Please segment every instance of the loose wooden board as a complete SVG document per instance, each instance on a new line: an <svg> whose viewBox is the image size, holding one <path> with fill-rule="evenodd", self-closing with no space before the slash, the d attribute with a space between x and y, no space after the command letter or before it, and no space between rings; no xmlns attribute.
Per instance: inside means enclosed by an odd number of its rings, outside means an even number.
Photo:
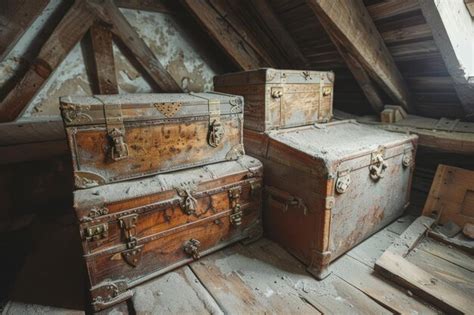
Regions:
<svg viewBox="0 0 474 315"><path fill-rule="evenodd" d="M387 277L408 288L413 292L428 301L438 306L447 312L455 314L460 314L464 313L469 314L472 310L472 298L464 292L418 267L400 256L387 250L379 259L375 265L375 269L383 274Z"/></svg>
<svg viewBox="0 0 474 315"><path fill-rule="evenodd" d="M444 224L451 220L462 228L467 222L474 223L474 171L459 168L440 164L437 169L425 206L423 210L423 215L428 216L439 215L439 223Z"/></svg>

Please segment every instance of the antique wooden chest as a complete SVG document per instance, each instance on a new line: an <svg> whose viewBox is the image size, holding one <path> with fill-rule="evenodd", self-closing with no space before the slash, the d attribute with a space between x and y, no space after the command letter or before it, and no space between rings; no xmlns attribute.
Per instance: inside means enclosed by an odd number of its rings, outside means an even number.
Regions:
<svg viewBox="0 0 474 315"><path fill-rule="evenodd" d="M417 136L394 133L359 124L354 121L338 121L325 124L320 124L262 133L245 129L244 134L245 146L248 154L258 157L264 163L265 181L264 213L263 218L265 233L307 264L310 272L318 278L322 278L328 274L328 264L335 259L401 215L409 202L409 194L417 140Z"/></svg>
<svg viewBox="0 0 474 315"><path fill-rule="evenodd" d="M206 166L157 175L140 180L129 181L74 191L74 207L79 221L84 255L90 282L93 310L100 310L129 298L134 293L129 289L147 280L239 240L250 241L258 238L262 234L261 221L261 210L262 164L257 160L248 156L244 156L235 161L222 162Z"/></svg>
<svg viewBox="0 0 474 315"><path fill-rule="evenodd" d="M256 70L221 75L214 78L214 90L244 96L245 100L245 116L244 127L250 129L260 131L306 125L318 122L328 122L332 117L332 109L334 76L333 72L304 71L294 70L279 70L268 68Z"/></svg>
<svg viewBox="0 0 474 315"><path fill-rule="evenodd" d="M75 183L76 188L84 188L180 169L228 160L233 160L244 153L242 143L242 115L243 101L242 97L217 93L192 93L188 94L156 94L102 95L90 97L63 97L60 101L61 110L72 155Z"/></svg>

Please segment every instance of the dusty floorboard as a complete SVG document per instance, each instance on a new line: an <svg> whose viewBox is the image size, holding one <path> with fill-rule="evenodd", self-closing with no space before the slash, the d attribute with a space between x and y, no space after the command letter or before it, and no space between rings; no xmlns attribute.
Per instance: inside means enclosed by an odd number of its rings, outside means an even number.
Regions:
<svg viewBox="0 0 474 315"><path fill-rule="evenodd" d="M389 313L424 314L437 313L437 310L417 299L404 289L378 276L373 270L374 262L393 241L414 220L413 216L406 216L396 221L343 256L332 265L333 273L323 281L317 281L308 274L303 265L279 246L265 238L247 246L236 244L146 283L136 288L134 297L128 304L124 303L100 314L182 314L186 313L207 314L274 313L349 314L382 314ZM78 264L80 252L71 246L77 236L77 231L73 225L57 222L53 223L41 223L36 230L41 232L38 237L38 244L19 276L10 300L3 310L3 314L84 314L84 303L83 284L80 280L84 275ZM432 255L436 258L461 269L463 273L456 273L454 279L460 283L460 277L468 272L472 273L472 257L459 252L448 254L441 250L439 244L421 243L413 258L420 264L427 261L421 255ZM463 279L466 290L472 289L471 280ZM49 230L57 231L52 235L43 232ZM56 247L51 249L52 242ZM447 273L452 278L453 274Z"/></svg>

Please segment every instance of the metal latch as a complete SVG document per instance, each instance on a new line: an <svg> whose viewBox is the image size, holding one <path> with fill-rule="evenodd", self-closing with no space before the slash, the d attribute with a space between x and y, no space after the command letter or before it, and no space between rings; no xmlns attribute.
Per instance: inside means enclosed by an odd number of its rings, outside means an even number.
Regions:
<svg viewBox="0 0 474 315"><path fill-rule="evenodd" d="M252 198L256 198L260 196L261 194L260 195L262 188L262 184L260 180L254 180L250 182L250 194Z"/></svg>
<svg viewBox="0 0 474 315"><path fill-rule="evenodd" d="M125 135L125 126L124 128L121 106L120 104L105 104L102 100L95 96L95 98L102 102L105 122L107 131L107 134L112 142L110 156L112 160L116 161L121 160L128 157L129 152L127 144L124 139Z"/></svg>
<svg viewBox="0 0 474 315"><path fill-rule="evenodd" d="M230 216L230 223L235 226L237 226L241 225L242 221L242 217L243 213L241 209L240 201L241 191L241 187L239 186L240 187L235 187L230 189L228 193L229 199L230 208L232 209L232 212Z"/></svg>
<svg viewBox="0 0 474 315"><path fill-rule="evenodd" d="M338 171L338 175L335 186L336 192L340 193L341 194L346 192L349 187L351 183L350 170L349 170Z"/></svg>
<svg viewBox="0 0 474 315"><path fill-rule="evenodd" d="M412 159L412 154L411 150L408 150L404 152L402 159L402 164L404 168L407 168L412 165L413 157Z"/></svg>
<svg viewBox="0 0 474 315"><path fill-rule="evenodd" d="M126 242L127 249L121 253L123 258L127 263L133 267L135 267L139 264L142 255L143 245L137 246L138 241L135 235L136 233L136 226L138 218L138 214L131 214L119 218L119 224L124 234Z"/></svg>
<svg viewBox="0 0 474 315"><path fill-rule="evenodd" d="M196 239L190 239L183 244L183 248L185 252L186 253L191 256L194 260L196 260L200 258L200 255L199 248L201 245L200 241Z"/></svg>
<svg viewBox="0 0 474 315"><path fill-rule="evenodd" d="M191 191L188 189L184 190L184 189L178 191L178 195L183 198L182 199L181 203L180 201L180 206L183 212L188 215L192 215L196 213L197 207L197 202L196 198L193 197Z"/></svg>
<svg viewBox="0 0 474 315"><path fill-rule="evenodd" d="M108 235L108 226L107 222L102 224L96 225L88 227L85 228L84 232L84 236L85 240L90 241L96 241L107 237Z"/></svg>
<svg viewBox="0 0 474 315"><path fill-rule="evenodd" d="M271 90L271 97L277 99L282 97L283 95L283 88L281 87L272 87Z"/></svg>
<svg viewBox="0 0 474 315"><path fill-rule="evenodd" d="M95 286L90 289L90 293L92 298L92 306L95 311L99 311L110 306L126 300L133 296L133 291L129 290L128 289L127 281L123 280L111 282L108 281L101 283Z"/></svg>
<svg viewBox="0 0 474 315"><path fill-rule="evenodd" d="M215 120L210 124L209 129L208 142L210 146L215 147L217 147L221 142L224 134L224 130L220 120Z"/></svg>
<svg viewBox="0 0 474 315"><path fill-rule="evenodd" d="M385 170L387 168L387 164L384 160L385 148L383 147L379 147L379 149L375 152L371 154L371 164L369 167L369 173L372 180L377 181L384 176Z"/></svg>

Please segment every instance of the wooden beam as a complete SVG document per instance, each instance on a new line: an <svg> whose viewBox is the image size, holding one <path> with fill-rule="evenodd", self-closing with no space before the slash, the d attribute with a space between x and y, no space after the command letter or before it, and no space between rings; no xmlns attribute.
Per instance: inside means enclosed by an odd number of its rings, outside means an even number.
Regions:
<svg viewBox="0 0 474 315"><path fill-rule="evenodd" d="M37 0L33 1L23 0L8 0L4 1L0 1L0 12L2 12L0 16L0 61L2 61L9 52L15 45L19 39L28 28L36 19L47 5L49 1L47 0Z"/></svg>
<svg viewBox="0 0 474 315"><path fill-rule="evenodd" d="M240 35L239 30L236 30L226 18L227 17L221 15L209 1L202 0L198 1L192 0L182 0L187 9L191 12L204 27L213 39L221 46L235 64L242 70L248 70L271 66L274 66L263 59L261 55Z"/></svg>
<svg viewBox="0 0 474 315"><path fill-rule="evenodd" d="M261 0L257 1L247 1L253 7L261 21L265 24L273 38L272 39L273 43L279 48L291 65L295 66L299 68L304 68L308 67L308 61L302 53L293 38L288 32L274 11L268 0Z"/></svg>
<svg viewBox="0 0 474 315"><path fill-rule="evenodd" d="M347 1L341 0L307 0L307 2L323 25L327 25L333 38L340 42L358 61L367 71L370 76L379 84L396 103L404 107L408 112L412 113L415 111L411 103L409 91L390 53L362 1L360 0Z"/></svg>
<svg viewBox="0 0 474 315"><path fill-rule="evenodd" d="M110 31L110 28L100 23L95 23L90 29L95 65L99 94L118 94L118 86L116 76L112 42L112 35Z"/></svg>
<svg viewBox="0 0 474 315"><path fill-rule="evenodd" d="M472 18L473 17L474 19L474 0L464 0L464 2Z"/></svg>
<svg viewBox="0 0 474 315"><path fill-rule="evenodd" d="M114 2L118 7L136 10L156 12L171 14L179 14L180 12L173 5L173 0L169 1L170 0L114 0Z"/></svg>
<svg viewBox="0 0 474 315"><path fill-rule="evenodd" d="M419 5L418 5L417 1L411 0L399 0L395 1L385 1L375 4L371 5L367 7L369 13L374 21L380 20L393 17L398 15L411 13L419 9Z"/></svg>
<svg viewBox="0 0 474 315"><path fill-rule="evenodd" d="M354 56L352 56L338 40L332 37L331 32L327 31L332 41L335 45L339 53L344 60L349 70L350 70L367 99L375 113L380 113L384 108L384 103L376 87L373 83L370 77L362 65L358 61Z"/></svg>
<svg viewBox="0 0 474 315"><path fill-rule="evenodd" d="M94 21L94 16L86 8L83 1L78 0L69 10L41 49L36 59L20 82L11 90L0 104L0 122L12 121L17 118L21 112L46 81L55 68L59 65L71 50L82 38Z"/></svg>
<svg viewBox="0 0 474 315"><path fill-rule="evenodd" d="M439 128L446 123L440 124L441 120L411 115L401 121L391 124L384 124L380 122L378 117L368 116L358 116L352 115L336 110L333 112L338 119L355 119L361 123L369 124L382 129L394 132L415 134L419 137L417 145L439 151L443 151L461 154L474 154L474 123L462 122L451 120L451 125L456 122L455 126L450 130Z"/></svg>
<svg viewBox="0 0 474 315"><path fill-rule="evenodd" d="M385 251L383 255L378 259L375 265L375 270L381 273L385 276L403 286L407 287L410 291L431 303L439 307L450 314L467 314L472 313L472 298L465 294L464 292L409 262L404 258L389 251Z"/></svg>
<svg viewBox="0 0 474 315"><path fill-rule="evenodd" d="M456 92L463 107L466 114L467 119L474 120L474 57L474 48L472 44L474 40L474 21L462 2L454 1L418 0L419 5L426 20L432 31L434 40L439 50L450 75L453 79Z"/></svg>
<svg viewBox="0 0 474 315"><path fill-rule="evenodd" d="M116 6L111 0L106 0L102 1L98 0L87 0L87 3L91 10L103 21L111 26L111 30L125 45L135 56L137 60L158 86L163 92L182 92L182 89L156 58L154 54L144 41L133 28Z"/></svg>

